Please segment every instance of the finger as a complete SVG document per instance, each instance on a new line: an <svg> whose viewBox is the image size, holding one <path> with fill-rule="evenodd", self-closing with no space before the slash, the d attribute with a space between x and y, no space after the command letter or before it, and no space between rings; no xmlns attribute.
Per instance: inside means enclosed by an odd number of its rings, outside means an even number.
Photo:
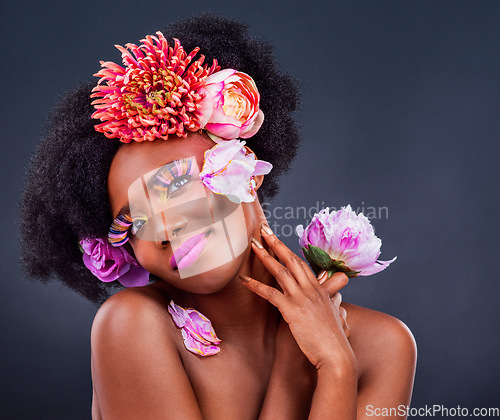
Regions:
<svg viewBox="0 0 500 420"><path fill-rule="evenodd" d="M332 302L334 303L337 308L338 309L339 309L341 301L342 301L342 297L340 293L338 292L336 293L335 293L333 297L331 297Z"/></svg>
<svg viewBox="0 0 500 420"><path fill-rule="evenodd" d="M339 313L342 318L343 318L347 325L347 312L341 305L339 308Z"/></svg>
<svg viewBox="0 0 500 420"><path fill-rule="evenodd" d="M274 288L260 282L248 276L240 275L242 282L246 287L278 308L284 303L284 296L281 292Z"/></svg>
<svg viewBox="0 0 500 420"><path fill-rule="evenodd" d="M348 284L348 278L346 274L342 272L335 272L329 279L325 275L326 280L321 283L323 288L327 291L330 297L334 297L332 296Z"/></svg>
<svg viewBox="0 0 500 420"><path fill-rule="evenodd" d="M284 292L290 294L295 294L299 292L299 286L292 272L285 266L280 263L273 257L267 251L257 239L253 238L252 241L252 248L259 259L266 269L272 274L279 284Z"/></svg>
<svg viewBox="0 0 500 420"><path fill-rule="evenodd" d="M339 313L342 319L343 329L344 333L348 339L350 335L350 329L347 323L347 311L341 306L339 309Z"/></svg>
<svg viewBox="0 0 500 420"><path fill-rule="evenodd" d="M350 329L348 325L346 324L344 329L344 333L347 339L348 338L349 340L350 334Z"/></svg>
<svg viewBox="0 0 500 420"><path fill-rule="evenodd" d="M294 253L281 241L276 237L268 225L264 224L261 227L261 234L264 239L269 246L269 247L290 271L294 276L296 281L303 287L308 288L312 288L313 283L312 281L313 273L301 258Z"/></svg>
<svg viewBox="0 0 500 420"><path fill-rule="evenodd" d="M298 256L293 252L280 240L274 234L267 224L261 224L261 234L263 238L269 246L270 249L276 256L292 273L296 277L296 281L300 284L303 282L302 286L309 286L311 279L307 276L314 276L308 265Z"/></svg>

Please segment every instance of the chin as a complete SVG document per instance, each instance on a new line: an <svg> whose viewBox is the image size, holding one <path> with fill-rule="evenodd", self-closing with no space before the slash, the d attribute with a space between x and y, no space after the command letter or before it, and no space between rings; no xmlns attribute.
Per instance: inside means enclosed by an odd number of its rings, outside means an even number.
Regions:
<svg viewBox="0 0 500 420"><path fill-rule="evenodd" d="M211 294L219 292L228 286L233 280L241 266L244 254L241 254L240 256L224 264L212 269L203 271L198 269L197 274L190 276L181 276L178 270L173 270L169 268L168 273L159 273L154 275L174 287L180 290L191 293L200 294ZM197 264L203 264L202 259Z"/></svg>

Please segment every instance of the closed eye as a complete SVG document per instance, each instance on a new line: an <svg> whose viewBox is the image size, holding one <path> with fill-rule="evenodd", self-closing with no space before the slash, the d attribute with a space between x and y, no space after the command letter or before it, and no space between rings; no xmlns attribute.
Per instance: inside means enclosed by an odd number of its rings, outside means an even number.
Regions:
<svg viewBox="0 0 500 420"><path fill-rule="evenodd" d="M141 216L135 216L133 219L131 227L131 231L132 235L136 235L139 230L148 222L148 220L147 216Z"/></svg>
<svg viewBox="0 0 500 420"><path fill-rule="evenodd" d="M174 193L184 185L190 181L192 177L188 175L182 175L182 176L175 178L169 185L168 189L168 193L170 194Z"/></svg>

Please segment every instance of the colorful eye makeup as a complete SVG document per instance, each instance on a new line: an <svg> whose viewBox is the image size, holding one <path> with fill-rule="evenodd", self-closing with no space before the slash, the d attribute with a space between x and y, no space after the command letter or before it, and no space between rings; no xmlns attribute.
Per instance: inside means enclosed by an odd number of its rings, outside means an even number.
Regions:
<svg viewBox="0 0 500 420"><path fill-rule="evenodd" d="M194 179L199 179L193 176L197 171L196 160L191 157L173 161L159 168L149 180L146 187L148 191L154 191L158 192L158 199L164 203L174 196L182 187L186 186ZM132 235L136 235L148 221L148 216L137 214L130 215L130 210L127 204L121 211L119 215L114 219L108 234L108 241L112 246L117 247L126 243L129 239L129 230Z"/></svg>
<svg viewBox="0 0 500 420"><path fill-rule="evenodd" d="M191 181L194 173L197 168L195 159L191 158L184 158L172 162L160 168L148 183L148 187L159 192L159 197L162 202L165 202L185 185Z"/></svg>
<svg viewBox="0 0 500 420"><path fill-rule="evenodd" d="M114 220L110 228L108 235L108 241L112 246L116 247L120 246L124 244L128 241L128 231L132 223L132 219L129 214L119 214Z"/></svg>

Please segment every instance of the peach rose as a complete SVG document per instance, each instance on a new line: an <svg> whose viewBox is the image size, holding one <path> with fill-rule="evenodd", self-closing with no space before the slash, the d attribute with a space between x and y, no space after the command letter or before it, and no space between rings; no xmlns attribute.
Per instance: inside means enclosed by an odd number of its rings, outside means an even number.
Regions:
<svg viewBox="0 0 500 420"><path fill-rule="evenodd" d="M201 123L214 141L227 140L252 137L260 128L264 119L264 114L259 108L260 95L252 78L246 74L232 69L225 69L208 76L204 86L201 90L206 96L204 103L210 102L214 105L211 113L206 112Z"/></svg>

